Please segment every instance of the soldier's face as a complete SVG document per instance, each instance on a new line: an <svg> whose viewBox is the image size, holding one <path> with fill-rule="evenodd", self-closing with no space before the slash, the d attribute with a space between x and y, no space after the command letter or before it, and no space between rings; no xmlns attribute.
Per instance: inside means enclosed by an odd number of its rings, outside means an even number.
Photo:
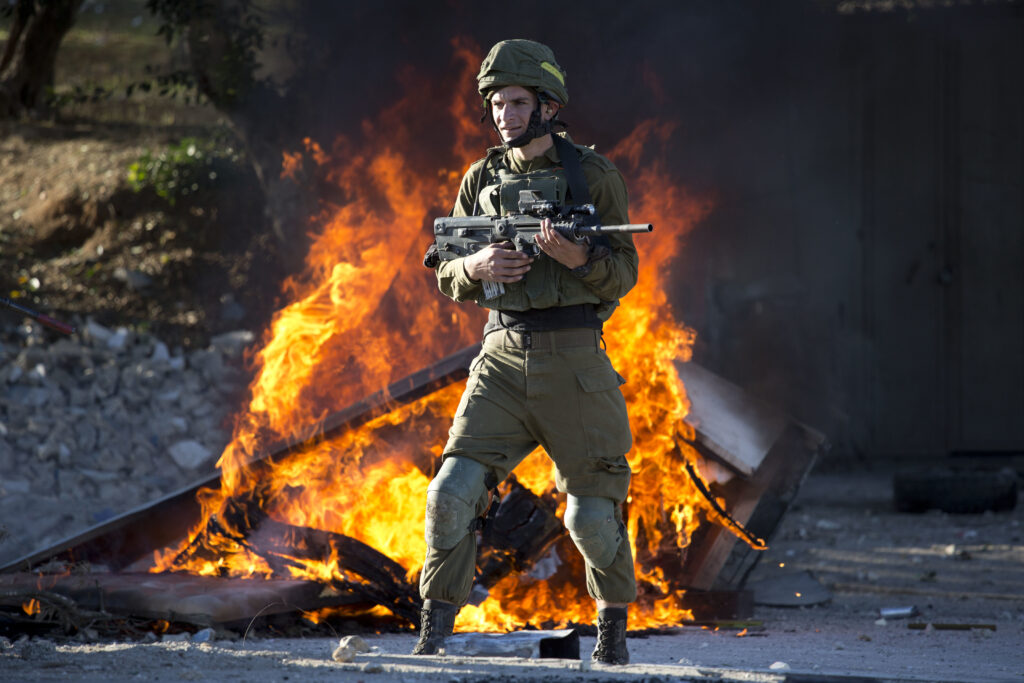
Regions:
<svg viewBox="0 0 1024 683"><path fill-rule="evenodd" d="M507 86L492 93L490 100L493 120L503 142L510 141L525 132L531 115L537 104L537 95L529 89L519 86ZM557 109L553 103L545 103L542 107L542 120L549 120Z"/></svg>

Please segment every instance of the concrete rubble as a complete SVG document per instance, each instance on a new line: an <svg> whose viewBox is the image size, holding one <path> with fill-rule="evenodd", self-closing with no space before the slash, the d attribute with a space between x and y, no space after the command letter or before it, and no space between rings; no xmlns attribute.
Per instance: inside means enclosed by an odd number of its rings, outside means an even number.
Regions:
<svg viewBox="0 0 1024 683"><path fill-rule="evenodd" d="M125 328L110 329L89 320L74 336L52 341L35 325L20 326L14 339L0 342L0 562L8 561L177 488L214 469L216 459L230 439L230 418L247 385L242 368L242 350L254 341L253 333L243 330L214 337L207 348L190 351L172 350L158 338ZM28 510L47 510L46 516L23 514Z"/></svg>

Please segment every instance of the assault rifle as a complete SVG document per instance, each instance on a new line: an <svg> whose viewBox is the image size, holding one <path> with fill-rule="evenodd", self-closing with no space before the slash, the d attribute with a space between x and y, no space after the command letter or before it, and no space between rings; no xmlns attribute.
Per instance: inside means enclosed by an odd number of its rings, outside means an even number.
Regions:
<svg viewBox="0 0 1024 683"><path fill-rule="evenodd" d="M19 312L29 317L43 325L59 332L69 335L75 333L75 327L56 320L46 315L37 312L27 307L17 303L8 298L0 297L0 305Z"/></svg>
<svg viewBox="0 0 1024 683"><path fill-rule="evenodd" d="M596 220L596 210L592 204L560 207L554 202L543 200L536 191L525 190L520 192L518 208L520 212L504 216L446 217L434 219L434 234L438 258L444 262L473 254L490 244L510 242L516 250L533 257L541 253L536 241L542 218L550 218L554 229L561 235L580 244L591 238L614 234L652 232L652 224L602 225Z"/></svg>

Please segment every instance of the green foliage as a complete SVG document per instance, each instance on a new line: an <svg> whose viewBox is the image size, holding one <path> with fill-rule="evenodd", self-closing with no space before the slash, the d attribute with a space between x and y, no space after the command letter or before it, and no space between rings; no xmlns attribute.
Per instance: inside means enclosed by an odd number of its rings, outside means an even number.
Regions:
<svg viewBox="0 0 1024 683"><path fill-rule="evenodd" d="M231 2L216 2L209 0L146 0L146 8L163 22L157 32L169 43L187 31L191 34L190 47L196 53L192 57L206 63L200 91L219 106L232 106L244 101L246 95L257 82L256 72L260 66L258 57L264 46L266 30L266 20L251 0L235 0ZM214 50L209 49L214 45L219 47Z"/></svg>
<svg viewBox="0 0 1024 683"><path fill-rule="evenodd" d="M128 167L128 182L137 193L149 188L173 206L177 201L189 196L218 190L242 172L242 155L231 146L210 140L188 137L176 144L158 152L148 151Z"/></svg>

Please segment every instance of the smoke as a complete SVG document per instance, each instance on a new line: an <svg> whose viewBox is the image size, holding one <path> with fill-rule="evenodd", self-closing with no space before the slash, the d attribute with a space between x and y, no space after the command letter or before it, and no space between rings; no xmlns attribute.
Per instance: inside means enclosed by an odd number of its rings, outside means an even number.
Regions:
<svg viewBox="0 0 1024 683"><path fill-rule="evenodd" d="M864 381L873 362L866 305L864 231L865 104L889 97L892 107L921 107L901 91L871 94L873 73L891 66L877 61L880 55L906 56L888 49L909 38L921 47L911 53L923 78L934 71L938 47L970 31L955 22L953 12L985 13L985 7L842 14L829 2L621 2L553 3L528 0L509 5L451 0L443 4L400 0L370 3L298 3L288 17L290 38L298 48L289 88L296 101L296 126L303 134L328 143L340 134L353 136L403 94L423 92L416 113L398 122L385 122L415 155L418 168L450 167L454 135L447 113L454 100L477 106L478 94L458 78L453 41L477 46L480 56L498 39L533 38L551 46L568 75L570 102L563 115L575 140L607 151L647 119L673 122L675 131L662 150L667 180L713 202L713 211L688 235L672 273L676 316L698 331L694 359L833 436L843 449L856 450L867 437L861 407L869 390Z"/></svg>

